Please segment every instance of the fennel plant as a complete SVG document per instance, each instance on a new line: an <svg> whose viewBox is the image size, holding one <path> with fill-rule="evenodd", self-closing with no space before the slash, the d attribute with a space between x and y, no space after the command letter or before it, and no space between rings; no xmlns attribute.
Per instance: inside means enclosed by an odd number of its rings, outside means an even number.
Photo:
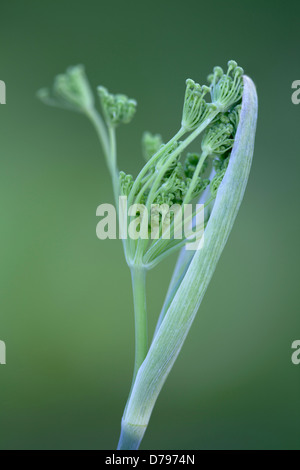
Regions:
<svg viewBox="0 0 300 470"><path fill-rule="evenodd" d="M136 102L124 95L110 93L101 85L97 90L102 112L97 111L94 97L82 66L70 67L65 74L56 76L52 92L46 89L39 90L38 97L47 104L81 112L87 116L92 123L98 135L111 177L117 207L120 198L125 197L133 211L121 213L127 236L123 240L125 257L131 272L135 320L135 360L132 385L122 420L118 449L138 449L149 422L152 410L162 387L178 355L196 314L231 230L245 191L252 159L257 116L257 98L254 84L235 61L229 61L226 73L221 67L215 67L208 79L208 85L201 86L191 79L187 79L181 123L177 133L165 144L160 135L147 132L142 137L142 151L145 162L136 178L118 170L117 160L116 132L118 125L131 122L136 110ZM148 340L146 294L146 273L175 251L181 249L180 254L150 346ZM191 236L177 236L184 207L191 203L193 208L189 220L191 228L198 214L197 200L201 202L204 209L201 249L190 250L188 245L197 239L197 231L191 231ZM201 135L197 152L188 152L188 147ZM167 208L168 223L159 207ZM132 222L137 230L130 233ZM170 231L168 237L164 236L167 226ZM156 231L155 237L151 236L154 224ZM140 237L142 230L150 236Z"/></svg>

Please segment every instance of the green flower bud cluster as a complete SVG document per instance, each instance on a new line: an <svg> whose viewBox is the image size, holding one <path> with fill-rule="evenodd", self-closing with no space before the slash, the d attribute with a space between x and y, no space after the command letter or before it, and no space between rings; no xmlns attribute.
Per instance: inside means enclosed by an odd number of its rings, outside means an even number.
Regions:
<svg viewBox="0 0 300 470"><path fill-rule="evenodd" d="M128 197L133 185L134 181L133 176L122 171L119 174L119 178L120 194L121 196L125 196Z"/></svg>
<svg viewBox="0 0 300 470"><path fill-rule="evenodd" d="M154 204L166 204L170 205L177 204L182 204L183 199L187 189L185 177L182 165L179 161L174 164L172 168L169 168L162 179L162 183L155 196Z"/></svg>
<svg viewBox="0 0 300 470"><path fill-rule="evenodd" d="M220 181L217 177L223 177L228 166L231 152L232 145L234 141L239 121L240 115L241 105L236 105L235 107L225 114L224 114L222 119L223 123L228 121L232 126L232 133L229 137L228 141L232 142L231 143L230 148L224 146L225 151L222 153L216 154L217 156L213 161L213 165L216 171L216 180L211 182L211 194L215 196L217 191L216 181Z"/></svg>
<svg viewBox="0 0 300 470"><path fill-rule="evenodd" d="M206 94L210 93L210 88L206 86L201 86L197 83L190 79L186 79L186 88L183 111L182 122L182 127L188 131L191 131L201 125L210 113L211 109L212 109L211 105L206 102L204 98Z"/></svg>
<svg viewBox="0 0 300 470"><path fill-rule="evenodd" d="M210 156L221 155L230 150L234 142L234 139L230 137L233 136L234 128L227 116L221 114L221 117L208 128L204 135L201 143L201 147L203 152Z"/></svg>
<svg viewBox="0 0 300 470"><path fill-rule="evenodd" d="M116 127L121 123L130 123L136 111L137 103L123 94L111 94L104 86L99 86L97 90L103 113L99 113L96 107L91 89L82 66L71 67L63 74L57 76L51 93L45 88L37 94L45 103L78 111L85 113L94 126L101 142L113 182L114 194L117 202L118 196L127 196L129 204L144 204L150 217L150 205L183 205L193 203L210 184L211 195L204 204L210 205L218 190L227 168L239 121L240 105L243 89L243 69L234 61L228 61L228 72L224 73L221 67L215 67L212 75L208 78L210 86L202 85L190 79L186 80L186 88L180 130L164 145L161 135L145 132L142 139L142 151L146 162L136 178L123 172L119 173L117 167ZM158 254L162 255L168 249L173 249L173 239L169 245L163 240L150 247L144 242L137 243L129 242L125 244L127 252L126 259L131 260L140 259L153 260ZM200 152L188 152L189 147L202 133L202 139L198 146ZM214 167L216 172L211 182L206 176Z"/></svg>
<svg viewBox="0 0 300 470"><path fill-rule="evenodd" d="M241 106L237 105L229 111L222 115L222 122L228 124L228 121L232 126L232 132L228 140L232 144L227 147L224 145L225 151L222 153L218 153L216 158L213 161L213 165L217 172L222 170L226 170L229 163L229 159L231 151L232 145L234 141L240 117Z"/></svg>
<svg viewBox="0 0 300 470"><path fill-rule="evenodd" d="M163 176L160 184L152 200L152 204L167 204L170 206L174 204L182 204L192 182L193 175L200 157L197 153L192 154L188 153L183 166L178 158L168 167ZM149 172L141 182L137 189L136 194L140 194L138 203L146 204L152 186L146 187L141 196L140 192L142 189L143 182L153 179L159 171L163 164L163 158L154 169L150 168ZM187 203L199 196L209 184L209 179L203 179L202 176L205 171L206 166L206 164L197 178L188 201L184 201ZM126 175L123 171L120 174L120 194L128 196L133 186L133 179L131 175Z"/></svg>
<svg viewBox="0 0 300 470"><path fill-rule="evenodd" d="M108 92L108 91L105 87L99 86L97 89L103 111L106 121L110 125L115 126L121 123L130 123L136 111L137 103L134 99L129 99L126 95L120 94L115 95Z"/></svg>
<svg viewBox="0 0 300 470"><path fill-rule="evenodd" d="M201 157L201 154L197 153L188 153L185 160L184 165L184 171L187 178L192 178L193 175L195 171ZM208 164L207 160L204 162L200 171L200 176L204 174L208 166Z"/></svg>
<svg viewBox="0 0 300 470"><path fill-rule="evenodd" d="M163 144L162 138L161 135L157 134L154 135L149 132L144 132L142 139L142 146L144 159L147 161L156 153Z"/></svg>
<svg viewBox="0 0 300 470"><path fill-rule="evenodd" d="M132 200L145 205L149 202L149 195L152 195L150 204L166 204L170 206L174 204L187 204L198 198L210 183L211 196L215 198L219 186L225 174L238 125L241 106L239 104L224 113L218 113L217 117L213 119L211 125L205 130L201 144L202 153L193 152L188 153L181 164L181 155L177 151L183 142L175 141L167 146L163 144L161 136L145 133L143 137L143 147L148 159L148 170L135 186L135 194L131 194ZM134 184L132 176L120 173L120 194L129 196ZM208 160L212 160L217 173L211 181L203 176L210 165ZM160 183L151 194L151 189L158 177ZM158 157L154 157L151 165L151 158L158 153ZM172 157L176 153L176 158Z"/></svg>
<svg viewBox="0 0 300 470"><path fill-rule="evenodd" d="M192 131L199 127L207 120L213 118L216 112L223 113L227 111L234 105L239 102L242 96L243 88L243 69L237 65L235 61L232 60L228 62L227 74L221 67L215 67L213 73L208 76L209 86L199 84L190 79L186 80L186 89L183 109L182 126L186 131ZM208 103L205 98L210 93L212 103Z"/></svg>
<svg viewBox="0 0 300 470"><path fill-rule="evenodd" d="M212 74L208 76L208 81L210 82L211 96L212 103L214 103L219 111L224 112L226 111L241 99L243 90L243 78L244 70L234 61L232 60L228 62L227 74L226 75L221 67L215 67Z"/></svg>
<svg viewBox="0 0 300 470"><path fill-rule="evenodd" d="M38 97L46 104L54 106L72 109L72 110L84 112L90 109L94 106L94 97L87 79L84 68L82 65L72 67L68 68L65 74L57 75L54 81L52 94L49 89L45 88L38 91Z"/></svg>

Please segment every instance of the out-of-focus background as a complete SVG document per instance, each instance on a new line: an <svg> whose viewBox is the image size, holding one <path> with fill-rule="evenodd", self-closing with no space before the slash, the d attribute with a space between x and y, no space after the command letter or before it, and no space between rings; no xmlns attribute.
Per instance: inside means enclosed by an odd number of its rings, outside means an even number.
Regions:
<svg viewBox="0 0 300 470"><path fill-rule="evenodd" d="M0 31L0 78L7 84L7 104L0 107L0 197L1 213L0 250L0 337L7 345L7 366L0 366L0 449L114 449L117 443L121 416L130 386L134 348L133 317L130 278L119 241L99 241L96 237L96 207L103 202L112 202L112 192L107 170L94 131L83 116L45 107L35 97L36 90L52 83L53 77L71 65L84 63L93 88L102 83L114 92L125 93L138 100L138 111L133 123L118 130L119 167L135 175L142 166L140 140L143 130L161 133L165 140L179 127L186 77L203 83L215 64L225 67L228 59L235 59L256 82L259 99L259 118L253 166L244 201L232 233L189 336L158 400L141 449L299 449L300 399L300 367L291 363L291 343L300 337L299 298L299 185L300 160L299 143L300 107L291 103L291 83L300 77L299 2L223 1L74 1L14 1L1 2ZM175 256L149 274L148 289L150 331L154 328L175 261Z"/></svg>

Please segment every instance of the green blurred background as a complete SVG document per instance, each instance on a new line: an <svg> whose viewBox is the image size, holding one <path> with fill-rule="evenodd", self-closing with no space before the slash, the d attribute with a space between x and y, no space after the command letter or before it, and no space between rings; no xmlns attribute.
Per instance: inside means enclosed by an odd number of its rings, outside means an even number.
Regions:
<svg viewBox="0 0 300 470"><path fill-rule="evenodd" d="M232 233L189 336L159 398L141 449L299 449L300 399L300 367L291 363L291 342L300 338L299 299L299 136L300 108L291 103L291 82L300 78L299 45L299 2L223 1L90 1L1 1L0 36L0 78L7 84L7 105L0 107L1 138L0 179L1 226L0 241L0 337L7 345L7 366L0 366L0 449L114 449L118 439L120 420L130 386L133 365L134 337L130 278L119 241L99 241L96 237L96 207L103 202L112 202L112 192L107 170L93 129L82 116L42 106L35 97L36 90L52 83L54 75L77 63L84 63L93 87L101 83L114 92L123 92L138 100L138 112L132 124L119 129L119 166L135 175L141 166L140 138L144 130L161 133L166 140L179 126L186 78L190 77L202 83L214 65L226 66L227 59L236 59L257 84L260 108L254 162L244 201ZM175 261L174 257L149 274L148 288L150 327L153 331Z"/></svg>

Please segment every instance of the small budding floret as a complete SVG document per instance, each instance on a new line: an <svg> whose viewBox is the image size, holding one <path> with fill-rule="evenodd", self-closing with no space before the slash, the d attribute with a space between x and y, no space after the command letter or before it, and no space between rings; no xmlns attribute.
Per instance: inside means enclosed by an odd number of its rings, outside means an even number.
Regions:
<svg viewBox="0 0 300 470"><path fill-rule="evenodd" d="M206 94L210 92L210 88L206 86L201 86L197 83L190 79L186 79L186 91L185 95L183 112L182 123L182 127L188 131L192 131L197 127L205 120L209 113L211 109L211 105L206 102L204 98Z"/></svg>
<svg viewBox="0 0 300 470"><path fill-rule="evenodd" d="M134 181L133 176L122 171L119 174L119 175L120 195L128 197L134 183Z"/></svg>
<svg viewBox="0 0 300 470"><path fill-rule="evenodd" d="M181 204L186 190L186 186L185 182L181 176L180 177L175 169L171 176L165 180L156 194L154 201L155 204L166 204L171 205L175 203Z"/></svg>
<svg viewBox="0 0 300 470"><path fill-rule="evenodd" d="M56 76L53 87L53 91L52 95L49 89L43 89L38 92L38 96L44 103L56 106L70 108L74 110L85 112L92 108L94 105L94 98L88 81L86 76L84 67L80 65L68 68L65 74L61 74Z"/></svg>
<svg viewBox="0 0 300 470"><path fill-rule="evenodd" d="M203 137L201 145L202 151L208 155L214 156L215 155L220 155L226 152L232 148L234 141L233 135L234 129L233 125L229 122L229 118L224 115L206 131Z"/></svg>
<svg viewBox="0 0 300 470"><path fill-rule="evenodd" d="M142 146L144 159L147 161L156 153L163 144L162 138L161 135L157 134L154 135L149 132L144 132L142 139Z"/></svg>
<svg viewBox="0 0 300 470"><path fill-rule="evenodd" d="M182 195L185 190L185 186L184 173L183 168L178 156L174 161L170 162L166 169L162 179L160 181L160 186L155 195L154 200L155 203L164 203L169 204L170 200L173 204L176 200L176 202L180 203L182 199ZM166 157L157 163L156 167L156 171L157 175L158 175L163 165L163 161L166 161Z"/></svg>
<svg viewBox="0 0 300 470"><path fill-rule="evenodd" d="M116 95L109 93L105 87L99 86L97 89L98 93L101 103L104 115L108 124L114 126L115 126L121 123L129 123L132 119L136 111L137 103L134 99L129 99L126 95L120 94L116 94Z"/></svg>
<svg viewBox="0 0 300 470"><path fill-rule="evenodd" d="M212 102L216 105L218 110L222 112L226 111L241 99L243 90L243 79L242 77L244 72L242 68L238 66L236 62L232 60L228 62L228 67L226 75L223 71L221 67L215 67L212 75L208 75L208 80L211 84L211 96Z"/></svg>

